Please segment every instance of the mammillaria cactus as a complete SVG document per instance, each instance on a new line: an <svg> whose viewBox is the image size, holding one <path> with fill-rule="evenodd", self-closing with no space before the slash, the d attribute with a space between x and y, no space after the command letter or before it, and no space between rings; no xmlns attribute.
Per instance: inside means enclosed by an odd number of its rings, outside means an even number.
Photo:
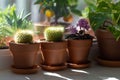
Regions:
<svg viewBox="0 0 120 80"><path fill-rule="evenodd" d="M46 40L49 41L53 41L57 42L62 40L64 31L64 28L61 26L50 26L52 27L47 27L49 28L45 29L44 35Z"/></svg>
<svg viewBox="0 0 120 80"><path fill-rule="evenodd" d="M32 31L26 30L21 30L19 31L15 34L14 39L15 43L33 43L33 38Z"/></svg>

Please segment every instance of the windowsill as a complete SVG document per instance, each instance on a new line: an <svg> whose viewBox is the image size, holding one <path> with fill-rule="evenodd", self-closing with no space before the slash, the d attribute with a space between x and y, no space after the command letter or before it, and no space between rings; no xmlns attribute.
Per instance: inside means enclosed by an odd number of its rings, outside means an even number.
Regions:
<svg viewBox="0 0 120 80"><path fill-rule="evenodd" d="M82 69L79 70L75 69L69 69L62 71L49 72L41 70L38 73L34 74L27 75L23 75L12 73L10 69L9 68L0 70L0 80L120 80L120 68L115 68L103 67L96 64L92 64L90 68Z"/></svg>
<svg viewBox="0 0 120 80"><path fill-rule="evenodd" d="M82 69L76 70L78 69L69 69L69 68L63 71L47 72L48 71L39 70L39 72L35 74L26 75L22 75L13 73L10 69L10 67L12 64L12 56L11 58L10 53L0 53L0 80L120 80L120 68L116 68L104 67L100 66L93 61L92 62L91 66L90 68ZM90 54L90 59L93 59L94 56L98 54L98 48L96 43L94 43L91 49Z"/></svg>

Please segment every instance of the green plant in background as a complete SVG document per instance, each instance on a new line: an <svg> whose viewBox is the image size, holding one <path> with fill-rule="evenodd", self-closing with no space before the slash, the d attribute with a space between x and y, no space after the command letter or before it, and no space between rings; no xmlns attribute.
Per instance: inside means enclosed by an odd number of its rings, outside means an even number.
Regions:
<svg viewBox="0 0 120 80"><path fill-rule="evenodd" d="M22 29L32 29L32 22L28 20L27 19L30 14L28 14L25 16L23 16L24 11L22 11L20 15L17 15L15 11L16 11L16 6L14 5L12 6L8 6L5 10L1 10L0 8L0 46L3 47L1 46L6 46L6 43L5 38L11 36L13 36L16 31Z"/></svg>
<svg viewBox="0 0 120 80"><path fill-rule="evenodd" d="M85 0L88 6L89 11L88 12L88 17L90 20L91 25L92 27L95 31L100 28L103 29L108 29L115 37L117 41L120 37L120 1L108 0Z"/></svg>
<svg viewBox="0 0 120 80"><path fill-rule="evenodd" d="M5 39L6 35L7 36L6 32L4 32L4 28L6 28L4 26L0 26L0 49L6 46Z"/></svg>
<svg viewBox="0 0 120 80"><path fill-rule="evenodd" d="M11 32L9 34L13 35L15 32L16 31L20 29L32 29L32 25L33 26L31 21L27 19L30 15L30 13L26 14L28 15L23 16L24 12L25 11L20 12L22 13L17 15L16 12L16 6L14 5L12 6L8 6L5 10L1 10L0 13L0 25L3 26L1 25L6 26L6 28L7 32Z"/></svg>
<svg viewBox="0 0 120 80"><path fill-rule="evenodd" d="M15 11L16 8L14 4L13 6L9 6L4 10L0 9L0 24L6 24L5 14L6 15L8 15L8 12L11 16L12 14L12 12Z"/></svg>
<svg viewBox="0 0 120 80"><path fill-rule="evenodd" d="M78 4L78 0L36 0L35 4L39 4L40 6L40 10L44 11L44 12L48 18L52 17L54 14L55 19L54 17L55 23L58 23L58 19L62 17L64 17L64 20L67 21L66 19L71 19L72 16L70 16L72 12L73 13L74 13L78 15L81 15L81 12L77 9L76 8Z"/></svg>
<svg viewBox="0 0 120 80"><path fill-rule="evenodd" d="M33 35L32 31L28 30L19 30L21 31L17 31L14 37L15 44L16 43L33 43Z"/></svg>
<svg viewBox="0 0 120 80"><path fill-rule="evenodd" d="M48 41L56 41L54 42L62 41L64 30L65 29L61 26L52 26L47 28L46 28L44 32L45 39Z"/></svg>
<svg viewBox="0 0 120 80"><path fill-rule="evenodd" d="M23 10L20 14L21 15L17 15L15 11L17 10L13 10L12 14L8 13L9 14L5 15L5 18L8 24L11 26L15 27L19 29L19 28L22 29L26 29L27 27L27 29L31 27L31 22L26 19L30 16L30 13L26 14L28 15L23 16L24 12Z"/></svg>

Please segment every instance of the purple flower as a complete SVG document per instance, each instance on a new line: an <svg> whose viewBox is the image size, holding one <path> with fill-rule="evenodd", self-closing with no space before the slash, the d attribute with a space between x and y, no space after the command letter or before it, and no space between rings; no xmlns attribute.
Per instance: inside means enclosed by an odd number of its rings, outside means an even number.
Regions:
<svg viewBox="0 0 120 80"><path fill-rule="evenodd" d="M68 29L70 30L72 34L76 34L77 32L77 31L76 27L72 26Z"/></svg>
<svg viewBox="0 0 120 80"><path fill-rule="evenodd" d="M83 18L79 20L77 24L77 26L80 26L78 27L83 28L87 30L90 28L90 25L89 25L87 20Z"/></svg>

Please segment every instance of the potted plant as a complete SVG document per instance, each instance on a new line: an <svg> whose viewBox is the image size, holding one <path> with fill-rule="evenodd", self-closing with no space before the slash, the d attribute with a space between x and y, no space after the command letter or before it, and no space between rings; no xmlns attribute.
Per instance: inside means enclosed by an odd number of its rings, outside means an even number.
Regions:
<svg viewBox="0 0 120 80"><path fill-rule="evenodd" d="M5 39L6 37L5 41L7 38L7 43L11 40L13 39L13 35L17 30L22 29L32 29L33 26L31 21L28 20L28 18L30 15L30 13L29 13L24 16L23 17L24 11L24 10L20 12L22 13L18 14L16 12L16 6L14 5L11 6L8 6L6 9L2 10L0 10L0 23L1 29L0 27L1 33L2 34L4 32L6 34Z"/></svg>
<svg viewBox="0 0 120 80"><path fill-rule="evenodd" d="M31 31L27 30L19 30L21 31L17 31L14 37L14 41L10 42L9 44L10 50L13 55L14 64L12 65L13 71L14 72L19 73L19 70L20 72L21 73L20 69L21 70L23 70L22 74L23 72L28 73L30 72L30 74L32 70L34 74L34 69L36 73L36 69L38 69L38 65L36 65L36 59L37 53L39 49L39 43L35 43L33 40L33 35ZM25 71L26 69L26 72Z"/></svg>
<svg viewBox="0 0 120 80"><path fill-rule="evenodd" d="M90 20L91 25L94 30L96 34L97 39L99 46L100 52L98 60L99 63L105 66L118 67L116 66L120 67L120 54L119 50L120 46L120 38L119 40L120 36L120 13L119 9L120 5L119 6L120 2L120 1L115 1L109 0L103 1L105 0L99 0L101 1L97 0L94 3L94 4L89 5L89 1L87 0L86 0L89 6L88 5L89 9L89 13L88 16Z"/></svg>
<svg viewBox="0 0 120 80"><path fill-rule="evenodd" d="M66 54L67 42L63 40L63 38L64 28L61 26L52 26L47 28L46 28L44 32L45 40L46 41L42 41L41 44L41 48L43 56L43 61L42 68L45 70L52 71L65 69L66 67Z"/></svg>
<svg viewBox="0 0 120 80"><path fill-rule="evenodd" d="M93 37L85 32L88 31L90 27L90 25L87 20L88 19L82 18L80 19L79 20L75 26L70 26L70 28L69 28L72 33L72 34L67 35L66 38L67 40L68 38L68 47L69 57L68 66L72 68L84 68L89 67L90 62L88 60L89 51L91 47L92 43L92 41Z"/></svg>
<svg viewBox="0 0 120 80"><path fill-rule="evenodd" d="M73 17L72 13L74 13L78 15L81 15L81 13L77 8L77 4L78 0L60 0L62 1L56 0L36 0L35 4L39 4L40 6L40 11L42 11L44 13L48 20L49 23L52 17L53 19L52 25L53 24L58 24L66 26L68 26L70 22L71 23L73 21ZM63 18L64 21L68 23L59 22L58 20L61 18Z"/></svg>

